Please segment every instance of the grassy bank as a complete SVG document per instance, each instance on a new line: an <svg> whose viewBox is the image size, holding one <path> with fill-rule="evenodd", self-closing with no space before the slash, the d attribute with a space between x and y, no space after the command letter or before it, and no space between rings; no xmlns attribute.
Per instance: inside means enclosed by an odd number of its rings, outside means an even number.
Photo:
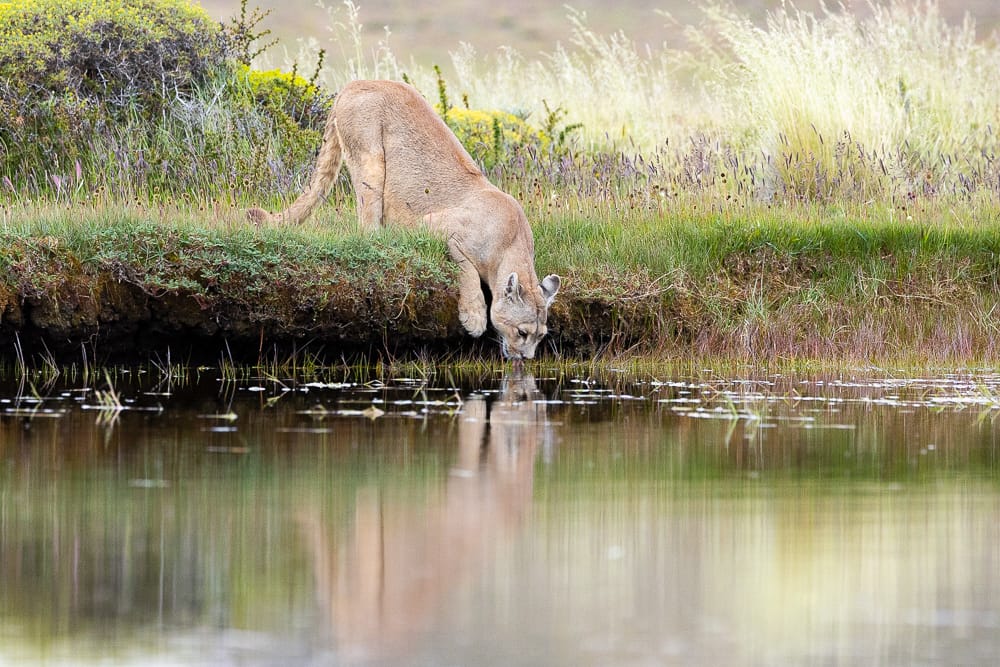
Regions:
<svg viewBox="0 0 1000 667"><path fill-rule="evenodd" d="M262 71L260 15L246 14L221 28L180 0L153 3L184 8L185 20L115 12L85 22L55 20L71 3L0 2L1 67L10 84L0 87L0 355L87 358L164 354L257 360L274 350L312 349L331 362L354 354L495 356L496 344L464 337L457 320L454 272L439 240L388 228L373 237L358 236L346 176L312 224L296 229L250 229L240 212L251 204L280 209L298 194L309 177L331 93L346 80L363 77L409 79L433 102L492 181L522 202L535 228L538 272L558 272L566 280L551 314L546 354L592 359L642 355L655 358L926 360L961 362L996 360L1000 183L997 90L998 41L978 38L973 26L947 23L934 3L875 2L866 13L782 9L762 23L710 4L682 44L642 50L622 34L603 35L577 14L568 20L566 43L532 61L507 50L481 58L469 47L453 55L449 75L405 61L387 46L369 52L354 5L331 9L330 59L313 44L283 71ZM165 62L145 58L150 34L164 52L185 54L184 79L162 87ZM120 33L137 37L124 54L103 52L103 31L117 24ZM104 57L96 71L78 67L94 47Z"/></svg>
<svg viewBox="0 0 1000 667"><path fill-rule="evenodd" d="M665 203L660 211L642 209L614 221L600 211L552 210L543 218L534 211L538 271L561 273L565 285L552 309L546 355L611 358L638 355L666 358L693 356L748 360L833 359L882 361L988 362L1000 359L997 331L1000 296L1000 228L990 208L902 212L879 207L836 209L820 206L713 205L706 200ZM171 352L213 358L229 353L251 362L274 350L309 347L331 362L361 352L392 356L472 350L496 356L492 342L472 343L457 324L454 270L439 239L389 228L371 237L353 232L353 212L327 207L316 222L297 228L248 228L231 212L212 216L197 211L64 209L56 208L7 210L0 257L0 345L7 356L20 345L26 353L78 358L84 345L92 359Z"/></svg>

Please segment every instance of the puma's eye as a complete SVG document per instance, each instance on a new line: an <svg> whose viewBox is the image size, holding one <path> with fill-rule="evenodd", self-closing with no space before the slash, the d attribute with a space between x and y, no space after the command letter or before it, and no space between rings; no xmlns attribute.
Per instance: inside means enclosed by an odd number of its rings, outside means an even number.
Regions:
<svg viewBox="0 0 1000 667"><path fill-rule="evenodd" d="M521 328L518 328L518 335L522 338L527 338L528 334L528 332Z"/></svg>

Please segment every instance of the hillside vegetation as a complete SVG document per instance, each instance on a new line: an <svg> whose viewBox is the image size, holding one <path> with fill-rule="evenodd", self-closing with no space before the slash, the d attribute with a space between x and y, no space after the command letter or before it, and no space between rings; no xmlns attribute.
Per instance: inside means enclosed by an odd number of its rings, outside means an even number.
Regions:
<svg viewBox="0 0 1000 667"><path fill-rule="evenodd" d="M1000 45L978 37L973 25L948 23L934 3L873 5L865 16L780 9L760 24L731 9L704 7L698 30L688 30L684 49L641 49L622 34L598 34L582 16L571 18L565 43L538 58L460 50L446 69L401 62L388 46L370 53L352 4L330 10L342 56L308 49L292 64L267 51L261 14L247 7L222 26L180 0L144 0L143 11L87 0L20 0L0 5L0 108L0 221L6 249L0 256L0 344L75 354L84 340L110 351L149 349L166 344L200 350L241 349L256 355L270 346L320 345L330 353L471 349L454 316L454 274L440 240L388 229L371 239L353 231L354 200L344 177L311 223L295 230L250 228L241 213L249 204L280 208L305 185L333 93L342 82L360 76L409 80L432 102L491 179L521 201L534 224L538 268L567 278L553 311L548 350L567 355L713 355L765 359L789 357L995 359L1000 173L997 155ZM116 58L107 57L107 34L120 35Z"/></svg>

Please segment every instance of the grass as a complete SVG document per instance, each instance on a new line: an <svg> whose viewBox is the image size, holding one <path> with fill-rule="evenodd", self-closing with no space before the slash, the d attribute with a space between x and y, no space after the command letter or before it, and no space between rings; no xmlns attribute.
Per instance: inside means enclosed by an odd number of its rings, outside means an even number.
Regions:
<svg viewBox="0 0 1000 667"><path fill-rule="evenodd" d="M542 129L553 110L560 110L563 126L579 125L572 154L540 155L510 152L491 175L504 188L541 187L547 195L582 194L598 205L611 188L632 187L631 197L694 191L763 201L867 201L1000 196L1000 173L994 133L1000 123L997 78L983 75L1000 67L1000 46L995 39L977 40L974 24L949 24L933 2L874 4L865 16L831 10L801 11L788 6L771 12L764 24L751 22L744 13L712 4L701 6L702 18L668 46L642 48L622 33L604 35L579 14L568 18L567 38L542 55L527 57L508 49L480 56L470 47L454 52L447 83L450 101L467 100L472 108L509 111ZM178 200L227 206L283 202L299 191L308 176L320 126L292 129L288 118L245 104L247 82L220 72L151 121L140 114L89 128L82 144L63 141L65 118L5 140L7 150L19 158L0 167L0 201L107 199L157 204ZM408 78L431 100L439 99L437 68L409 61L385 44L370 50L356 6L330 6L328 53L320 79L331 92L353 78ZM310 72L320 60L318 44L310 42L294 57L264 55L258 66ZM32 132L53 134L44 151L33 151Z"/></svg>
<svg viewBox="0 0 1000 667"><path fill-rule="evenodd" d="M745 361L827 357L875 362L911 358L943 363L999 359L994 315L1000 302L1000 227L959 209L917 211L902 222L896 209L875 206L831 213L827 206L712 205L711 200L691 199L658 212L636 211L617 221L601 211L552 216L535 224L538 270L562 274L565 285L550 314L550 349L560 356L617 359L630 355L720 357ZM405 358L424 348L431 355L495 354L488 340L473 350L457 325L454 269L439 238L387 229L371 236L349 231L352 215L326 212L325 220L295 228L252 228L241 224L199 221L196 212L159 219L148 210L96 211L45 208L8 212L3 228L0 279L6 311L4 320L25 346L30 331L49 343L46 354L79 356L79 341L98 334L106 341L136 345L136 331L158 346L173 340L174 359L185 356L177 346L199 349L211 341L210 361L236 356L239 361L295 359L301 365L320 366L318 358L288 352L323 340L325 358L346 359L366 350Z"/></svg>
<svg viewBox="0 0 1000 667"><path fill-rule="evenodd" d="M946 24L933 4L874 6L868 17L781 8L762 26L731 10L707 7L699 30L690 30L683 48L641 51L622 34L601 36L579 15L570 20L570 40L536 61L510 53L480 58L468 50L454 55L454 79L442 83L434 68L404 67L388 47L366 56L359 19L350 6L338 29L346 58L323 72L329 89L355 76L408 77L429 97L512 111L555 134L582 121L565 146L515 145L492 151L487 176L522 202L534 226L538 273L558 272L566 281L552 312L549 350L565 357L718 356L736 360L853 359L996 360L1000 162L996 160L997 83L981 74L1000 65L1000 47L993 41L976 41L972 26ZM474 357L493 347L463 338L455 313L454 270L439 239L390 228L370 237L355 232L353 195L343 177L313 223L297 228L250 228L241 213L249 203L278 208L295 196L310 173L316 128L290 129L231 94L239 82L222 77L207 81L152 121L136 116L96 131L83 151L6 161L0 180L0 301L4 307L0 344L39 339L47 348L16 353L79 356L80 341L98 334L106 347L163 351L174 339L207 351L210 360L319 364L309 345L320 340L332 358L373 351L388 357Z"/></svg>
<svg viewBox="0 0 1000 667"><path fill-rule="evenodd" d="M638 45L622 33L604 34L580 14L570 14L565 38L548 51L531 58L508 48L481 55L469 44L451 53L452 97L466 96L476 107L512 111L541 124L550 107L567 110L567 122L581 122L582 148L588 152L637 154L658 165L661 185L720 188L729 193L776 199L849 197L862 202L872 197L959 193L985 189L996 195L995 136L1000 114L994 102L1000 92L996 78L982 75L1000 66L1000 47L995 39L978 40L974 23L948 23L935 3L888 0L857 14L833 8L810 12L784 6L769 13L763 22L754 22L742 11L711 3L700 5L701 20L668 32L671 41L655 47ZM323 75L332 90L353 78L408 78L430 98L435 98L435 69L407 60L384 41L368 50L356 6L329 7L329 51L344 53ZM316 45L310 42L296 57L307 63Z"/></svg>

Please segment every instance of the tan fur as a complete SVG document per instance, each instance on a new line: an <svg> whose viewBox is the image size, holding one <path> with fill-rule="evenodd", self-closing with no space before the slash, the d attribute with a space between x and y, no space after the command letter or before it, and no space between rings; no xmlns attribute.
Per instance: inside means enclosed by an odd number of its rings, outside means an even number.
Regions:
<svg viewBox="0 0 1000 667"><path fill-rule="evenodd" d="M366 658L366 664L394 663L415 645L472 577L490 563L491 553L515 539L532 509L534 472L539 451L551 434L544 398L531 375L505 378L501 393L489 402L482 396L469 396L456 423L457 447L449 473L428 497L415 505L412 492L399 494L390 489L360 488L355 496L352 520L326 518L315 506L305 505L297 512L299 529L312 557L312 571L318 603L329 624L341 655Z"/></svg>
<svg viewBox="0 0 1000 667"><path fill-rule="evenodd" d="M248 211L248 217L255 222L302 222L312 213L336 179L342 163L346 164L358 201L359 226L371 229L386 223L408 226L423 225L447 238L450 257L460 265L459 319L472 336L480 336L487 327L487 312L480 279L489 286L493 299L490 318L501 339L504 355L514 359L533 358L537 344L546 333L547 310L560 286L560 277L551 274L539 283L535 272L532 230L518 201L491 184L432 107L409 85L385 81L354 81L339 91L325 128L323 144L309 186L287 210L275 215L257 208Z"/></svg>

